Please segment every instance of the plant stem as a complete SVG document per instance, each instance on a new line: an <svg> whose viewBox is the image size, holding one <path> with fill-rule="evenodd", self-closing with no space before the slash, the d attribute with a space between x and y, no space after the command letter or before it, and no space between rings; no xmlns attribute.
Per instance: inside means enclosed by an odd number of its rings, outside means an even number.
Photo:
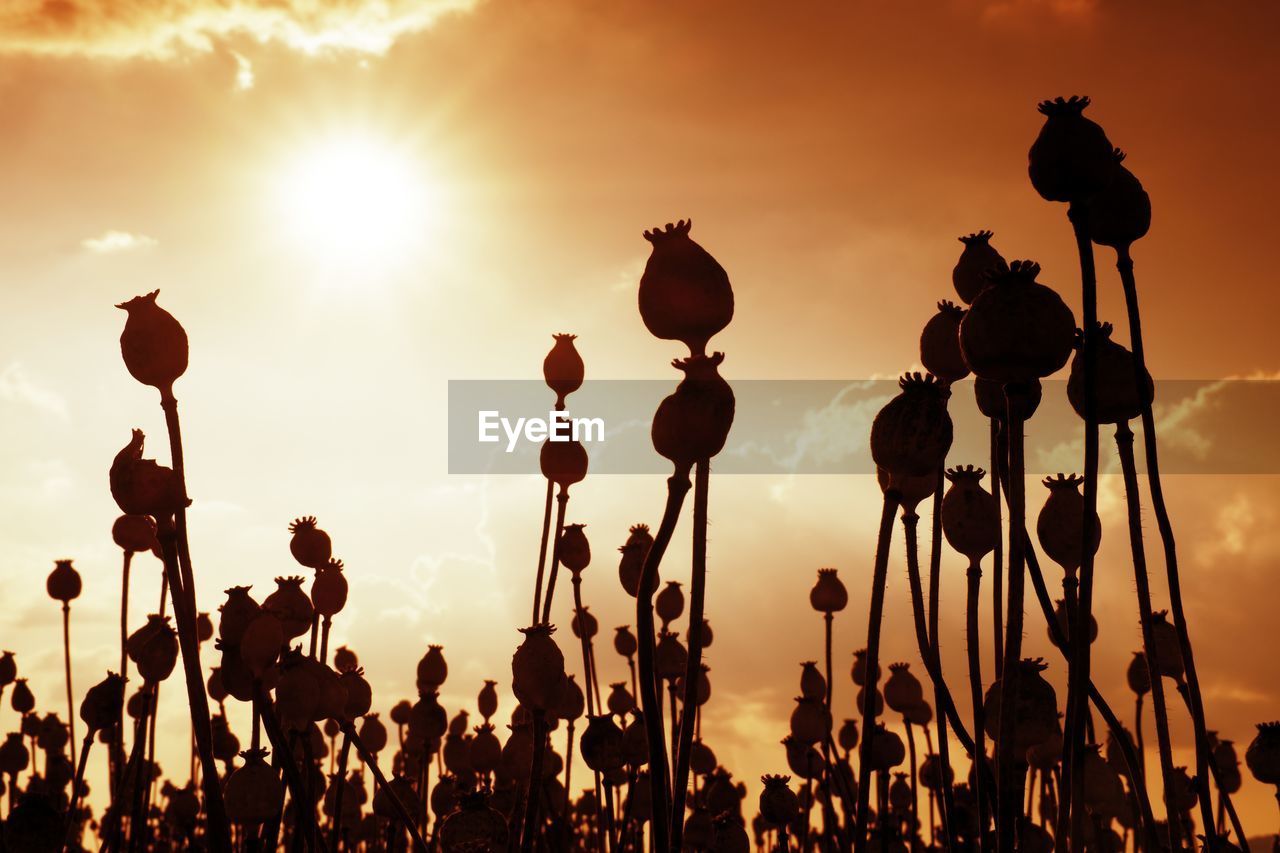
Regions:
<svg viewBox="0 0 1280 853"><path fill-rule="evenodd" d="M904 716L904 724L907 737L912 801L911 806L912 838L919 830L917 771L917 755L912 723Z"/></svg>
<svg viewBox="0 0 1280 853"><path fill-rule="evenodd" d="M533 602L533 612L531 624L538 624L539 617L543 581L550 527L554 486L554 482L548 479L546 489L543 519Z"/></svg>
<svg viewBox="0 0 1280 853"><path fill-rule="evenodd" d="M82 745L68 805L64 826L62 846L60 852L65 851L72 841L72 836L75 825L75 819L88 758L95 733L91 728L86 734Z"/></svg>
<svg viewBox="0 0 1280 853"><path fill-rule="evenodd" d="M993 552L992 575L992 606L994 653L994 673L997 680L1001 678L1003 666L1003 622L1002 618L1004 557L1003 550L1003 518L1000 477L998 473L1002 466L1000 460L1000 440L1001 422L996 418L990 418L990 450L992 475L991 480L996 516L996 534Z"/></svg>
<svg viewBox="0 0 1280 853"><path fill-rule="evenodd" d="M562 486L556 496L557 505L556 520L551 550L551 566L542 613L542 623L549 623L552 604L558 570L560 564L559 545L567 508L568 496L567 488Z"/></svg>
<svg viewBox="0 0 1280 853"><path fill-rule="evenodd" d="M342 727L345 738L354 744L362 760L372 773L377 786L390 802L397 814L398 818L410 835L414 843L415 850L426 853L429 848L419 832L415 822L410 815L406 807L394 790L389 785L374 756L367 751L350 721L344 721ZM535 728L540 717L540 712L535 712Z"/></svg>
<svg viewBox="0 0 1280 853"><path fill-rule="evenodd" d="M120 625L120 676L127 681L128 661L127 651L128 623L129 583L133 551L125 550L123 556ZM112 795L119 785L119 778L125 761L124 754L124 724L117 724L111 746L112 757L115 767L109 781Z"/></svg>
<svg viewBox="0 0 1280 853"><path fill-rule="evenodd" d="M67 700L68 706L68 721L71 766L76 765L75 714L72 681L70 649L70 602L63 602L62 607L63 636L64 646L64 664Z"/></svg>
<svg viewBox="0 0 1280 853"><path fill-rule="evenodd" d="M525 810L520 835L520 848L523 853L532 853L539 830L539 809L540 801L539 790L542 785L542 772L546 748L547 728L544 709L532 709L534 746L529 784L526 796Z"/></svg>
<svg viewBox="0 0 1280 853"><path fill-rule="evenodd" d="M1016 710L1023 629L1024 587L1024 538L1021 534L1025 529L1025 470L1023 450L1022 392L1016 384L1008 383L1005 388L1009 459L1008 495L1010 503L1008 581L1008 599L1004 656L1000 693L1000 708L997 744L997 837L999 853L1014 853L1021 802L1020 776L1015 765L1023 758L1014 754Z"/></svg>
<svg viewBox="0 0 1280 853"><path fill-rule="evenodd" d="M985 765L986 757L979 624L978 616L980 585L982 574L979 558L972 558L967 573L967 597L966 608L969 675L975 744L974 760ZM988 792L981 773L975 773L974 799L978 806L978 824L980 837L985 830L988 818Z"/></svg>

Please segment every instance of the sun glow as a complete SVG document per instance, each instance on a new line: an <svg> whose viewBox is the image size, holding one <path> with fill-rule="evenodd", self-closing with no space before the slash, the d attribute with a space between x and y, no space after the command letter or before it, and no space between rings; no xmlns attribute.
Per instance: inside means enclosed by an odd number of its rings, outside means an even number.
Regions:
<svg viewBox="0 0 1280 853"><path fill-rule="evenodd" d="M336 264L371 272L396 267L411 259L420 248L439 212L438 190L429 180L421 164L410 152L366 134L328 137L308 149L284 168L276 200L283 227L306 257L325 265Z"/></svg>

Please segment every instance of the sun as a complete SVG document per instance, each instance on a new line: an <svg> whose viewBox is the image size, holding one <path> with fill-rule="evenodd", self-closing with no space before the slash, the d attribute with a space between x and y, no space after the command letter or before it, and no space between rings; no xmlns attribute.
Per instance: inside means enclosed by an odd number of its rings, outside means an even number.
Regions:
<svg viewBox="0 0 1280 853"><path fill-rule="evenodd" d="M335 264L371 272L388 270L410 261L423 247L425 239L439 213L439 192L426 175L423 163L408 150L372 135L350 133L330 136L303 147L281 170L276 202L281 226L303 257L327 266Z"/></svg>

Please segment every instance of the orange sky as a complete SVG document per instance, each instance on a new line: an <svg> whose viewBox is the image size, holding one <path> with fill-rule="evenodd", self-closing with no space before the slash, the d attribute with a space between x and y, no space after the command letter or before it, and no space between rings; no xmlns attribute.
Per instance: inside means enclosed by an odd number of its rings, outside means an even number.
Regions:
<svg viewBox="0 0 1280 853"><path fill-rule="evenodd" d="M0 614L0 646L13 649L43 708L60 709L57 609L37 581L58 557L75 557L86 588L73 610L77 683L87 687L117 655L113 626L119 575L105 471L133 425L146 429L160 453L163 422L152 391L131 381L118 358L119 301L155 288L192 337L192 367L177 389L186 425L193 543L202 608L218 603L223 588L292 572L285 526L295 515L318 514L347 564L353 596L334 633L361 653L383 710L411 691L414 662L429 641L446 644L448 708L472 703L483 677L505 680L530 590L543 487L533 478L449 478L441 423L447 379L535 377L554 331L575 331L591 377L668 378L677 347L646 335L635 308L635 284L648 251L640 230L684 215L733 277L738 307L733 325L717 339L727 379L888 377L916 364L919 328L949 288L957 234L990 227L1006 257L1034 257L1071 304L1078 305L1073 246L1062 207L1040 201L1025 178L1025 153L1038 128L1037 99L1082 92L1154 199L1153 231L1136 249L1152 371L1161 379L1275 375L1280 369L1273 328L1280 297L1270 283L1276 140L1277 7L1036 0L818 4L468 3L390 2L376 16L347 1L307 14L286 3L138 2L18 0L0 11L0 277L6 316L0 343L0 570L8 605ZM707 741L738 778L777 770L800 662L820 653L821 621L806 602L818 566L839 566L853 600L837 623L837 705L852 715L848 652L862 644L877 492L868 478L740 477L713 482L709 615L716 632ZM1175 477L1167 484L1183 557L1187 601L1211 726L1244 746L1255 722L1278 716L1272 571L1280 554L1275 477ZM326 140L355 133L406 161L431 208L416 236L349 265L321 263L295 234L300 205L280 198L281 179ZM634 521L656 522L664 490L661 478L594 477L575 489L570 519L587 523L597 557L587 576L587 599L605 627L631 622L611 552ZM1132 719L1122 670L1138 641L1118 482L1103 481L1097 677L1123 718ZM948 554L944 599L944 666L963 679L961 563ZM891 574L885 656L915 660L901 571ZM1240 798L1247 829L1256 836L1276 828L1272 793L1249 780ZM1103 252L1102 317L1120 319L1123 305ZM1028 651L1049 656L1038 614L1031 614ZM685 530L663 575L687 573ZM152 581L135 585L134 614L152 606ZM623 677L604 636L603 676ZM186 711L175 700L160 711L175 726ZM185 767L172 746L161 765Z"/></svg>

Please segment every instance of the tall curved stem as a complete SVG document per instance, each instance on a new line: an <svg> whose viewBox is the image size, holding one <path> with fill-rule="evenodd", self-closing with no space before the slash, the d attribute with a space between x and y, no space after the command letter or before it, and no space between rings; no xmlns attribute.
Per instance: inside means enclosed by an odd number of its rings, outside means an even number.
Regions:
<svg viewBox="0 0 1280 853"><path fill-rule="evenodd" d="M981 657L978 613L980 586L982 572L978 558L972 558L967 573L967 599L966 604L968 661L975 744L975 760L985 764L985 745L984 712L981 669ZM976 773L974 798L978 805L979 823L979 837L985 832L988 818L988 789L984 786L983 774Z"/></svg>
<svg viewBox="0 0 1280 853"><path fill-rule="evenodd" d="M532 624L538 624L545 565L550 528L554 488L554 482L548 479L546 489L543 519L533 601Z"/></svg>
<svg viewBox="0 0 1280 853"><path fill-rule="evenodd" d="M684 814L690 770L690 755L697 715L698 697L704 641L703 634L705 598L710 459L698 461L695 470L692 542L692 561L688 639L688 650L678 745L673 760L675 764L671 820L671 843L673 848L680 849L683 836Z"/></svg>
<svg viewBox="0 0 1280 853"><path fill-rule="evenodd" d="M1000 708L997 745L997 836L999 853L1014 853L1017 835L1017 820L1021 807L1021 775L1016 767L1021 758L1014 751L1019 667L1023 629L1024 587L1024 542L1025 520L1025 469L1023 453L1023 428L1021 393L1017 385L1005 384L1009 461L1008 493L1010 508L1009 536L1008 597L1004 657L1000 693Z"/></svg>
<svg viewBox="0 0 1280 853"><path fill-rule="evenodd" d="M1003 594L1004 552L1003 543L1003 511L1001 493L1001 479L998 473L1003 466L1000 459L1001 447L1000 433L1002 424L998 418L991 418L989 426L990 430L991 482L996 511L997 532L992 557L992 604L994 659L994 679L1001 679L1003 664L1003 621L1002 616Z"/></svg>
<svg viewBox="0 0 1280 853"><path fill-rule="evenodd" d="M65 682L68 707L68 722L71 765L76 766L75 720L75 713L72 682L70 647L70 602L63 602L62 607Z"/></svg>
<svg viewBox="0 0 1280 853"><path fill-rule="evenodd" d="M559 549L560 536L563 529L568 499L568 489L562 485L556 496L557 505L556 520L551 548L551 567L548 579L546 593L543 603L542 622L549 623L553 598L560 560Z"/></svg>

